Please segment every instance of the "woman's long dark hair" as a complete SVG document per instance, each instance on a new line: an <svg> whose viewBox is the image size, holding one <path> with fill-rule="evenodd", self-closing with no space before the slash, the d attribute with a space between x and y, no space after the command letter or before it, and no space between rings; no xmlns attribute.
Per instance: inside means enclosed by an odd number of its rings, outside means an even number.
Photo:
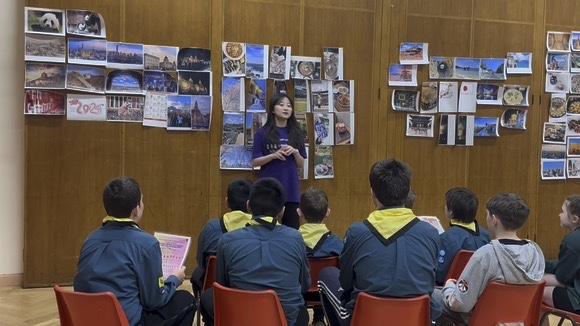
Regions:
<svg viewBox="0 0 580 326"><path fill-rule="evenodd" d="M289 100L292 107L292 112L287 121L288 135L288 144L293 147L301 151L305 148L303 132L299 126L295 117L293 101L285 94L275 94L269 102L267 121L263 127L265 129L267 137L267 142L271 144L280 145L280 137L276 127L274 111L274 107L280 103L285 98Z"/></svg>

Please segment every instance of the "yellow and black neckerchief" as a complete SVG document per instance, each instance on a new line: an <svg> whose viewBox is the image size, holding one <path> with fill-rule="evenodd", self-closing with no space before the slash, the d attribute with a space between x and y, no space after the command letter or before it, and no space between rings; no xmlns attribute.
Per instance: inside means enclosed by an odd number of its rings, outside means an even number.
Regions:
<svg viewBox="0 0 580 326"><path fill-rule="evenodd" d="M270 230L274 230L277 224L277 220L275 218L268 216L253 216L251 220L245 225L248 226L257 226L259 225L264 226Z"/></svg>
<svg viewBox="0 0 580 326"><path fill-rule="evenodd" d="M480 230L477 221L476 221L469 223L465 223L457 221L452 220L450 223L450 226L456 226L461 228L472 234L476 235L480 235Z"/></svg>
<svg viewBox="0 0 580 326"><path fill-rule="evenodd" d="M105 216L107 217L103 218L102 223L103 226L109 223L114 223L118 225L123 225L132 226L140 229L139 225L133 220L129 218L118 218L110 216Z"/></svg>
<svg viewBox="0 0 580 326"><path fill-rule="evenodd" d="M376 237L386 246L393 242L402 235L414 225L419 222L412 210L407 208L387 208L389 209L377 210L372 212L367 219L363 222Z"/></svg>
<svg viewBox="0 0 580 326"><path fill-rule="evenodd" d="M317 251L331 234L325 224L319 223L306 223L301 225L298 231L300 232L307 248L307 251L311 254Z"/></svg>

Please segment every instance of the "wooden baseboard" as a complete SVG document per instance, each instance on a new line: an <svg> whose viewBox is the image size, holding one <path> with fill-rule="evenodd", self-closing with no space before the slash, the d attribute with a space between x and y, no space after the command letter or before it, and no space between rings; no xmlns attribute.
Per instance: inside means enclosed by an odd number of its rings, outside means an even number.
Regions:
<svg viewBox="0 0 580 326"><path fill-rule="evenodd" d="M22 278L23 274L21 273L19 274L0 274L0 287L13 286L21 286L22 282Z"/></svg>

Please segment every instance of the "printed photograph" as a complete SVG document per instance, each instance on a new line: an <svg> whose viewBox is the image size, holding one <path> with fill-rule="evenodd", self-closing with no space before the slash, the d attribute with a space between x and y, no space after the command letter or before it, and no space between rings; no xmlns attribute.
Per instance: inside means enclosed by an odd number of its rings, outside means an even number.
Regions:
<svg viewBox="0 0 580 326"><path fill-rule="evenodd" d="M331 109L329 106L329 90L331 82L326 80L313 80L309 81L310 85L310 108L314 111L323 112L327 112Z"/></svg>
<svg viewBox="0 0 580 326"><path fill-rule="evenodd" d="M480 75L480 80L503 80L507 79L506 70L506 59L502 58L485 58L481 59L480 70L481 68Z"/></svg>
<svg viewBox="0 0 580 326"><path fill-rule="evenodd" d="M567 125L566 134L568 136L579 136L580 134L580 115L568 115L567 118L566 127Z"/></svg>
<svg viewBox="0 0 580 326"><path fill-rule="evenodd" d="M143 125L152 127L165 128L167 127L167 95L158 93L147 92L145 96L145 100L143 118Z"/></svg>
<svg viewBox="0 0 580 326"><path fill-rule="evenodd" d="M571 32L570 41L570 47L572 51L580 51L580 31L573 31Z"/></svg>
<svg viewBox="0 0 580 326"><path fill-rule="evenodd" d="M309 100L311 97L309 90L309 81L305 80L295 79L294 82L294 109L296 113L305 113L310 112L310 102Z"/></svg>
<svg viewBox="0 0 580 326"><path fill-rule="evenodd" d="M388 85L391 86L417 86L417 65L409 65L391 64L389 68Z"/></svg>
<svg viewBox="0 0 580 326"><path fill-rule="evenodd" d="M433 114L437 113L438 109L438 82L423 82L422 84L420 100L420 114Z"/></svg>
<svg viewBox="0 0 580 326"><path fill-rule="evenodd" d="M334 114L330 113L313 113L314 127L315 145L334 145Z"/></svg>
<svg viewBox="0 0 580 326"><path fill-rule="evenodd" d="M564 93L569 92L570 88L570 73L554 72L547 72L545 82L545 91L548 92Z"/></svg>
<svg viewBox="0 0 580 326"><path fill-rule="evenodd" d="M107 65L107 41L103 39L98 39L78 38L68 37L68 62L74 64L105 65Z"/></svg>
<svg viewBox="0 0 580 326"><path fill-rule="evenodd" d="M349 145L354 144L354 113L346 112L336 112L335 115L335 129L334 133L335 137L335 145Z"/></svg>
<svg viewBox="0 0 580 326"><path fill-rule="evenodd" d="M27 62L25 66L25 88L35 88L58 89L65 89L66 71L66 64L49 64L43 63Z"/></svg>
<svg viewBox="0 0 580 326"><path fill-rule="evenodd" d="M178 66L177 67L178 70L199 71L211 71L211 52L209 49L197 48L180 48L177 57Z"/></svg>
<svg viewBox="0 0 580 326"><path fill-rule="evenodd" d="M315 146L314 167L314 175L315 179L319 179L334 178L334 174L333 146Z"/></svg>
<svg viewBox="0 0 580 326"><path fill-rule="evenodd" d="M32 34L25 34L25 61L36 61L51 62L64 63L66 59L66 44L65 37L54 35Z"/></svg>
<svg viewBox="0 0 580 326"><path fill-rule="evenodd" d="M499 137L499 118L495 117L475 117L474 124L474 137Z"/></svg>
<svg viewBox="0 0 580 326"><path fill-rule="evenodd" d="M458 82L445 82L443 81L439 83L439 101L438 106L439 112L457 112L458 108L458 96L459 98L458 89Z"/></svg>
<svg viewBox="0 0 580 326"><path fill-rule="evenodd" d="M507 67L506 72L509 74L532 74L532 53L530 52L523 53L519 52L507 52Z"/></svg>
<svg viewBox="0 0 580 326"><path fill-rule="evenodd" d="M571 178L572 179L576 178L580 178L580 158L569 158L565 161L567 161L567 178Z"/></svg>
<svg viewBox="0 0 580 326"><path fill-rule="evenodd" d="M546 58L546 70L548 71L565 72L569 72L570 68L570 64L569 63L570 59L570 55L567 53L547 53Z"/></svg>
<svg viewBox="0 0 580 326"><path fill-rule="evenodd" d="M566 108L566 112L569 114L580 114L580 96L569 96L567 100Z"/></svg>
<svg viewBox="0 0 580 326"><path fill-rule="evenodd" d="M237 113L225 112L223 115L223 121L222 144L225 145L244 145L244 127L245 123L244 119L245 115L244 113Z"/></svg>
<svg viewBox="0 0 580 326"><path fill-rule="evenodd" d="M107 121L124 122L137 122L141 123L143 121L143 117L145 97L141 96L135 96L115 95L113 96L107 96Z"/></svg>
<svg viewBox="0 0 580 326"><path fill-rule="evenodd" d="M104 18L99 13L83 10L66 10L66 17L67 33L70 34L80 35L90 37L106 38L106 30Z"/></svg>
<svg viewBox="0 0 580 326"><path fill-rule="evenodd" d="M244 96L245 87L244 84L244 78L226 77L222 77L222 92L221 96L222 102L222 110L225 112L243 112L245 103Z"/></svg>
<svg viewBox="0 0 580 326"><path fill-rule="evenodd" d="M572 35L568 32L560 32L548 31L547 34L547 43L546 43L548 51L561 52L570 52L570 37Z"/></svg>
<svg viewBox="0 0 580 326"><path fill-rule="evenodd" d="M340 80L344 79L343 64L343 48L323 48L323 55L322 60L324 75L324 80Z"/></svg>
<svg viewBox="0 0 580 326"><path fill-rule="evenodd" d="M50 91L35 89L29 89L25 91L24 114L29 115L65 115L65 95L61 93Z"/></svg>
<svg viewBox="0 0 580 326"><path fill-rule="evenodd" d="M517 85L504 85L503 100L503 105L508 106L529 106L528 100L529 86Z"/></svg>
<svg viewBox="0 0 580 326"><path fill-rule="evenodd" d="M455 141L455 145L462 146L473 146L474 142L474 115L458 115L456 122Z"/></svg>
<svg viewBox="0 0 580 326"><path fill-rule="evenodd" d="M212 100L211 96L201 96L192 96L192 100L193 106L191 112L191 120L192 118L191 126L194 131L209 131L210 127L211 120L211 116Z"/></svg>
<svg viewBox="0 0 580 326"><path fill-rule="evenodd" d="M115 42L107 42L107 68L124 69L143 69L144 57L144 49L142 44L123 43Z"/></svg>
<svg viewBox="0 0 580 326"><path fill-rule="evenodd" d="M541 157L541 159L565 159L566 157L566 145L543 144L542 144ZM580 155L580 147L578 147L578 155Z"/></svg>
<svg viewBox="0 0 580 326"><path fill-rule="evenodd" d="M253 147L253 141L256 131L260 128L266 123L267 119L267 114L265 113L251 112L247 112L245 122L245 143L246 147L251 148Z"/></svg>
<svg viewBox="0 0 580 326"><path fill-rule="evenodd" d="M245 91L246 89L245 98L245 107L247 111L252 112L266 112L267 85L266 79L245 79Z"/></svg>
<svg viewBox="0 0 580 326"><path fill-rule="evenodd" d="M543 142L545 143L566 144L566 124L558 123L551 123L545 122L543 129Z"/></svg>
<svg viewBox="0 0 580 326"><path fill-rule="evenodd" d="M178 74L178 93L181 95L211 95L211 72L201 72L179 71Z"/></svg>
<svg viewBox="0 0 580 326"><path fill-rule="evenodd" d="M222 56L223 76L237 76L241 77L245 76L246 50L245 43L231 42L222 42Z"/></svg>
<svg viewBox="0 0 580 326"><path fill-rule="evenodd" d="M419 103L420 95L418 91L408 90L393 90L392 97L392 101L391 106L394 111L409 112L419 112Z"/></svg>
<svg viewBox="0 0 580 326"><path fill-rule="evenodd" d="M272 80L274 91L274 95L283 94L288 94L288 86L289 88L287 81L283 80Z"/></svg>
<svg viewBox="0 0 580 326"><path fill-rule="evenodd" d="M304 143L307 144L309 143L308 122L308 115L304 113L297 113L295 114L296 120L298 125L302 131L304 136Z"/></svg>
<svg viewBox="0 0 580 326"><path fill-rule="evenodd" d="M547 180L566 179L565 171L566 169L566 160L541 160L541 173L542 180Z"/></svg>
<svg viewBox="0 0 580 326"><path fill-rule="evenodd" d="M556 122L555 119L561 122L564 122L568 107L567 106L567 99L565 93L552 93L551 96L549 115L550 122Z"/></svg>
<svg viewBox="0 0 580 326"><path fill-rule="evenodd" d="M307 143L305 145L305 150L307 154L307 157L308 158L304 159L304 163L302 167L298 167L298 175L300 180L305 180L309 179L309 174L310 156L309 147Z"/></svg>
<svg viewBox="0 0 580 326"><path fill-rule="evenodd" d="M429 64L428 47L428 43L401 43L399 53L399 60L401 64Z"/></svg>
<svg viewBox="0 0 580 326"><path fill-rule="evenodd" d="M106 93L116 93L139 94L143 94L143 72L138 70L112 70L108 72L106 86Z"/></svg>
<svg viewBox="0 0 580 326"><path fill-rule="evenodd" d="M439 131L438 138L438 144L441 145L451 145L449 146L455 145L456 118L456 115L442 114L440 117Z"/></svg>
<svg viewBox="0 0 580 326"><path fill-rule="evenodd" d="M580 94L580 74L570 74L570 92L574 94Z"/></svg>
<svg viewBox="0 0 580 326"><path fill-rule="evenodd" d="M286 80L290 78L291 47L287 46L270 46L270 51L269 78L273 79L282 80Z"/></svg>
<svg viewBox="0 0 580 326"><path fill-rule="evenodd" d="M570 56L570 71L573 72L580 72L580 53L571 53Z"/></svg>
<svg viewBox="0 0 580 326"><path fill-rule="evenodd" d="M453 58L449 57L430 57L429 66L429 79L448 79L453 77L454 73L454 67Z"/></svg>
<svg viewBox="0 0 580 326"><path fill-rule="evenodd" d="M504 89L502 85L492 84L486 84L478 83L477 87L477 91L476 98L477 104L484 105L502 105L503 96L504 92Z"/></svg>
<svg viewBox="0 0 580 326"><path fill-rule="evenodd" d="M562 151L564 155L558 155L558 157L553 157L556 158L565 158L567 152L567 156L580 157L580 137L568 137L567 140L567 148L565 148ZM551 145L554 146L559 146L564 147L564 145ZM543 155L542 153L542 159L543 157L544 159ZM549 158L550 157L546 157L544 158Z"/></svg>
<svg viewBox="0 0 580 326"><path fill-rule="evenodd" d="M167 95L167 130L192 130L192 118L193 98L192 96L174 95Z"/></svg>
<svg viewBox="0 0 580 326"><path fill-rule="evenodd" d="M151 92L156 92L168 94L177 94L177 72L153 71L144 71L143 75L144 81L144 90Z"/></svg>
<svg viewBox="0 0 580 326"><path fill-rule="evenodd" d="M335 112L354 112L354 80L350 81L340 81L332 81L332 106Z"/></svg>
<svg viewBox="0 0 580 326"><path fill-rule="evenodd" d="M252 170L252 150L242 145L220 145L220 169L225 170Z"/></svg>
<svg viewBox="0 0 580 326"><path fill-rule="evenodd" d="M176 47L163 46L151 45L144 45L144 70L167 71L176 71L177 65L177 60L178 48Z"/></svg>
<svg viewBox="0 0 580 326"><path fill-rule="evenodd" d="M106 69L103 67L99 67L69 64L67 65L66 88L73 90L97 93L105 93L105 79Z"/></svg>
<svg viewBox="0 0 580 326"><path fill-rule="evenodd" d="M458 112L471 113L475 113L477 105L477 82L472 82L462 81L459 88Z"/></svg>
<svg viewBox="0 0 580 326"><path fill-rule="evenodd" d="M256 79L266 79L268 76L268 61L269 47L268 45L250 44L246 44L246 65L245 70L247 78Z"/></svg>
<svg viewBox="0 0 580 326"><path fill-rule="evenodd" d="M476 80L480 79L480 71L481 59L477 58L462 58L458 57L454 59L454 72L453 79L459 79Z"/></svg>
<svg viewBox="0 0 580 326"><path fill-rule="evenodd" d="M290 66L290 78L301 79L320 80L321 66L321 57L292 56Z"/></svg>
<svg viewBox="0 0 580 326"><path fill-rule="evenodd" d="M513 109L507 109L502 113L501 120L501 126L505 128L512 129L526 130L527 110Z"/></svg>
<svg viewBox="0 0 580 326"><path fill-rule="evenodd" d="M415 137L434 137L434 122L435 116L433 115L407 114L407 121L406 136Z"/></svg>
<svg viewBox="0 0 580 326"><path fill-rule="evenodd" d="M67 120L82 121L106 121L106 97L103 95L94 95L72 94L68 93L67 96Z"/></svg>
<svg viewBox="0 0 580 326"><path fill-rule="evenodd" d="M52 9L25 7L24 23L25 25L25 33L51 34L64 36L65 34L64 16L65 16L64 10Z"/></svg>

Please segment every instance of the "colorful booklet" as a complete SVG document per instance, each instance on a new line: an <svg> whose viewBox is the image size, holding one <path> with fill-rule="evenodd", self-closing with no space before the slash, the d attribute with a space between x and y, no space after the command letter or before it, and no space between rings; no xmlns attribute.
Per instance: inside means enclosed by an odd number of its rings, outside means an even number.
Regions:
<svg viewBox="0 0 580 326"><path fill-rule="evenodd" d="M155 232L154 235L159 242L162 255L162 263L163 277L166 278L171 275L185 264L191 241L191 237Z"/></svg>

